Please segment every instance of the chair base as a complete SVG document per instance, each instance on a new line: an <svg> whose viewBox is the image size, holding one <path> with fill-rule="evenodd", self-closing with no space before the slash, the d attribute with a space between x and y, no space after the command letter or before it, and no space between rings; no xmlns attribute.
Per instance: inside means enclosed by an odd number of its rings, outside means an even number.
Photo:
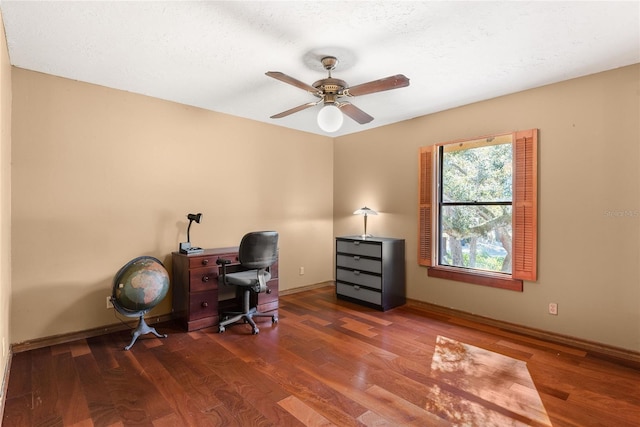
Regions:
<svg viewBox="0 0 640 427"><path fill-rule="evenodd" d="M259 334L259 329L253 319L253 317L271 317L274 324L278 322L277 314L271 313L258 312L256 308L257 307L249 308L250 300L250 290L245 288L243 299L243 312L231 312L223 313L224 320L219 323L219 333L223 333L228 325L235 323L241 320L251 325L252 329L252 334Z"/></svg>
<svg viewBox="0 0 640 427"><path fill-rule="evenodd" d="M219 333L223 333L228 325L235 323L241 320L245 323L249 323L252 328L252 334L259 334L259 329L253 319L253 317L272 317L272 323L278 323L278 316L272 313L267 313L257 312L255 308L253 308L247 313L239 313L235 312L225 313L224 316L234 316L219 322Z"/></svg>

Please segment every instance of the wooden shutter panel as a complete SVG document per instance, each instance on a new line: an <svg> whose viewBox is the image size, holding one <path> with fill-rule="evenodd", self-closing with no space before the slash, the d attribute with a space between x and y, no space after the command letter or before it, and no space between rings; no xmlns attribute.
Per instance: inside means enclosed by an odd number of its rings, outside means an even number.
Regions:
<svg viewBox="0 0 640 427"><path fill-rule="evenodd" d="M432 266L433 236L433 205L432 201L433 187L433 147L421 147L419 158L419 228L418 257L418 265L428 266Z"/></svg>
<svg viewBox="0 0 640 427"><path fill-rule="evenodd" d="M531 281L537 280L537 129L519 131L514 134L514 152L515 164L513 212L513 265L512 278Z"/></svg>

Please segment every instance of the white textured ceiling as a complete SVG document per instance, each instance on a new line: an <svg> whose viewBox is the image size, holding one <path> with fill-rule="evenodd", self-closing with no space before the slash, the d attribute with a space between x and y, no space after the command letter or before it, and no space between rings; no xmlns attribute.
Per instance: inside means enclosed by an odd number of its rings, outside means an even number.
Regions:
<svg viewBox="0 0 640 427"><path fill-rule="evenodd" d="M327 55L337 56L340 62L332 75L353 85L401 73L410 79L410 87L352 98L351 102L376 119L363 126L346 117L342 129L333 135L347 134L531 88L640 62L640 1L564 2L355 1L264 1L260 2L240 1L135 1L0 1L12 66L18 67L141 94L322 135L315 118L320 105L278 120L269 116L316 99L309 93L266 76L265 71L279 71L309 84L327 76L318 59Z"/></svg>

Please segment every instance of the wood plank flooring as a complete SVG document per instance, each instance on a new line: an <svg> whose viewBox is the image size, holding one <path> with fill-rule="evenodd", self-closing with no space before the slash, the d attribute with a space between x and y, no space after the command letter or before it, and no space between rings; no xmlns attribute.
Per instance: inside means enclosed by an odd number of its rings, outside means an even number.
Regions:
<svg viewBox="0 0 640 427"><path fill-rule="evenodd" d="M14 354L11 369L2 426L444 426L640 426L640 371L591 357L579 350L432 313L408 305L384 313L335 299L332 286L280 297L279 323L272 326L269 319L259 322L260 334L253 336L247 324L233 325L222 335L214 328L187 333L171 323L156 325L159 332L170 334L165 339L144 335L129 352L122 349L131 339L126 331Z"/></svg>

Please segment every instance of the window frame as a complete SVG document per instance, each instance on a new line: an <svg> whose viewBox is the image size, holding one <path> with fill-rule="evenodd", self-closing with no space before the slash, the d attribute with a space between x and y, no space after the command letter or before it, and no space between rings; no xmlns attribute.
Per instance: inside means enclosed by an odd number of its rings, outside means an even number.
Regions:
<svg viewBox="0 0 640 427"><path fill-rule="evenodd" d="M437 148L444 145L486 138L492 138L508 135L503 133L484 137L453 141L419 148L419 165L418 264L428 267L428 276L517 291L523 291L523 281L537 281L537 153L538 129L512 132L513 156L512 219L512 274L467 269L460 267L439 265L437 258L437 243L439 236L437 232L437 213L439 208L437 198Z"/></svg>

